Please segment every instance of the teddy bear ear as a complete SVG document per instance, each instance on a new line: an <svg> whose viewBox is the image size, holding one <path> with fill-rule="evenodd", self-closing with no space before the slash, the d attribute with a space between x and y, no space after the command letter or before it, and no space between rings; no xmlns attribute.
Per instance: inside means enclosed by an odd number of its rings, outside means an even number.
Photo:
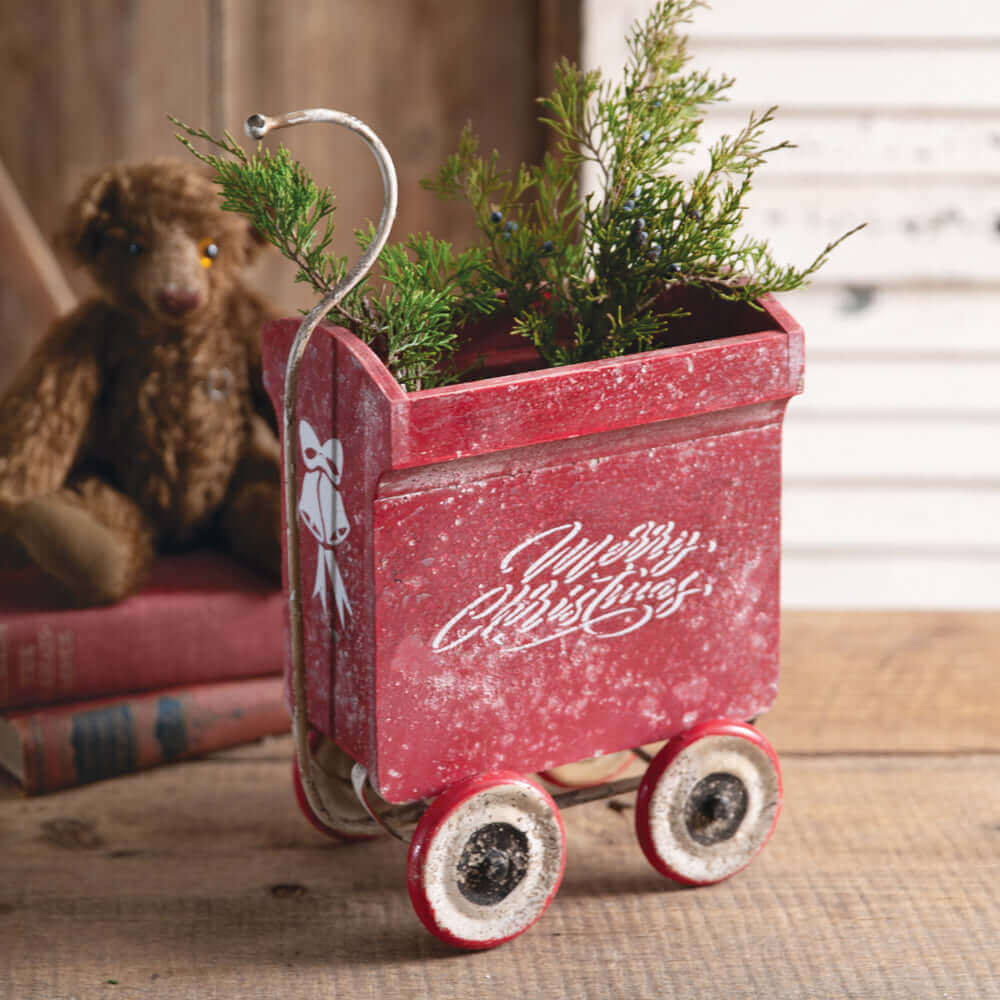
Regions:
<svg viewBox="0 0 1000 1000"><path fill-rule="evenodd" d="M67 249L83 262L91 260L100 251L107 225L117 214L122 194L121 179L114 170L107 170L87 180L69 209L61 238Z"/></svg>

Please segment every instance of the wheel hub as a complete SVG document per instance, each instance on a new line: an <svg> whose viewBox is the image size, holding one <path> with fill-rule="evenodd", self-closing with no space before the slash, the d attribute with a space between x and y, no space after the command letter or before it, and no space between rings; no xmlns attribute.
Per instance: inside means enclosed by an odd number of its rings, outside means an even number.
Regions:
<svg viewBox="0 0 1000 1000"><path fill-rule="evenodd" d="M731 838L736 834L746 815L749 803L748 791L742 780L733 774L713 773L700 780L692 791L685 805L685 821L688 832L694 841L705 846L715 845Z"/></svg>
<svg viewBox="0 0 1000 1000"><path fill-rule="evenodd" d="M466 842L457 865L457 885L462 895L469 901L482 906L496 905L506 898L523 879L528 869L529 845L526 835L510 823L490 823L478 828Z"/></svg>

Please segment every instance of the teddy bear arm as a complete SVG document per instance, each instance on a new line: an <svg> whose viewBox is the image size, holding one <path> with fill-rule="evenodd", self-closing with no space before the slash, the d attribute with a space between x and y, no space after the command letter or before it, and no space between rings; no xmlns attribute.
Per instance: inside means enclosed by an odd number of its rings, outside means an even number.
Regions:
<svg viewBox="0 0 1000 1000"><path fill-rule="evenodd" d="M262 298L244 286L234 298L231 314L233 328L243 341L254 410L271 428L276 430L277 422L273 406L263 384L263 371L261 337L263 325L277 317L274 309Z"/></svg>
<svg viewBox="0 0 1000 1000"><path fill-rule="evenodd" d="M280 580L282 558L281 541L280 446L274 433L261 417L255 416L251 423L251 433L247 448L234 475L221 523L223 534L230 550L245 562Z"/></svg>
<svg viewBox="0 0 1000 1000"><path fill-rule="evenodd" d="M38 346L14 380L0 404L0 507L9 509L26 500L51 493L62 485L75 461L85 437L101 387L101 368L95 345L102 310L84 306L60 320Z"/></svg>

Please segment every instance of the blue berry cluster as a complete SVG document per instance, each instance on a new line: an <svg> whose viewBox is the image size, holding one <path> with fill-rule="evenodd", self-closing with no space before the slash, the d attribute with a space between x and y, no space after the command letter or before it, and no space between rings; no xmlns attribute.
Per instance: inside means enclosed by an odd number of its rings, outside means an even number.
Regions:
<svg viewBox="0 0 1000 1000"><path fill-rule="evenodd" d="M635 214L643 211L643 187L636 188L622 204L622 212L633 217L629 225L630 244L637 249L648 262L657 263L661 259L663 252L663 245L658 239L652 239L645 214ZM674 261L666 265L665 270L674 274L680 274L683 268ZM646 215L650 211L651 206L645 205Z"/></svg>
<svg viewBox="0 0 1000 1000"><path fill-rule="evenodd" d="M509 220L504 223L503 228L500 234L503 241L509 241L514 233L518 231L518 223L513 220ZM504 217L503 212L499 209L494 209L489 216L489 220L493 225L498 226L504 221ZM552 254L556 248L551 240L545 240L540 247L540 254L545 255Z"/></svg>

